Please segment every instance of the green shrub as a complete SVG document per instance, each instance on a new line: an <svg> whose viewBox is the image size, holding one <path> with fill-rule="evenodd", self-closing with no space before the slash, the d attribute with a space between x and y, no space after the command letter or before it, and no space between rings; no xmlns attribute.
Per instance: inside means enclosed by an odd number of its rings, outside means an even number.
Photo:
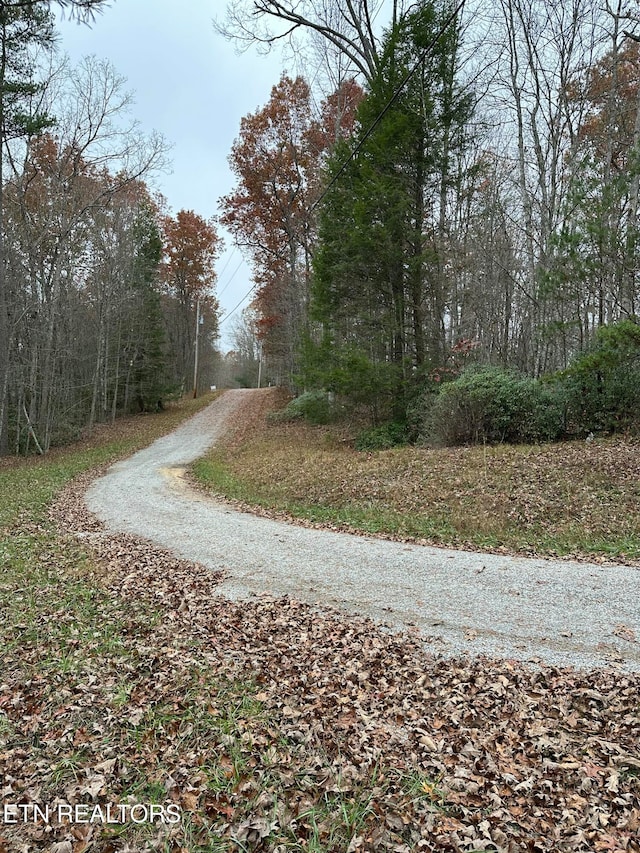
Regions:
<svg viewBox="0 0 640 853"><path fill-rule="evenodd" d="M452 445L479 443L515 443L553 440L562 434L564 427L564 401L560 390L514 372L494 367L469 368L457 379L446 384L432 400L423 428L423 438L439 444Z"/></svg>
<svg viewBox="0 0 640 853"><path fill-rule="evenodd" d="M328 393L324 391L308 391L291 400L285 409L272 415L272 419L278 421L291 421L299 419L305 419L314 424L325 424L330 422L333 414L330 399Z"/></svg>
<svg viewBox="0 0 640 853"><path fill-rule="evenodd" d="M609 326L603 326L598 330L593 344L588 351L579 356L560 377L566 393L569 423L574 432L602 431L613 432L637 427L640 422L640 325L628 320Z"/></svg>
<svg viewBox="0 0 640 853"><path fill-rule="evenodd" d="M407 428L405 424L397 422L392 422L365 429L357 437L355 443L355 448L360 451L370 451L387 449L407 443Z"/></svg>
<svg viewBox="0 0 640 853"><path fill-rule="evenodd" d="M340 398L342 405L355 410L367 409L373 422L380 422L392 417L392 413L403 390L402 373L399 365L373 359L369 353L352 345L338 345L326 337L319 345L307 340L303 346L300 382L308 387L323 388Z"/></svg>

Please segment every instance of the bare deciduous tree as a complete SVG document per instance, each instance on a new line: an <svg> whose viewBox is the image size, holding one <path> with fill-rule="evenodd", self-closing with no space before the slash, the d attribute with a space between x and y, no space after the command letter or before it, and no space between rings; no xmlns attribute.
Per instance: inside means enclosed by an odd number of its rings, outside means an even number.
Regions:
<svg viewBox="0 0 640 853"><path fill-rule="evenodd" d="M296 34L317 35L338 50L340 54L347 58L353 69L369 82L374 79L380 68L379 42L381 34L376 26L376 20L382 9L390 5L383 0L303 0L299 2L282 2L278 0L235 0L228 5L225 18L216 22L216 30L242 47L258 45L268 48L278 42L291 40ZM393 0L391 7L391 24L395 23L402 12L402 3L398 0Z"/></svg>

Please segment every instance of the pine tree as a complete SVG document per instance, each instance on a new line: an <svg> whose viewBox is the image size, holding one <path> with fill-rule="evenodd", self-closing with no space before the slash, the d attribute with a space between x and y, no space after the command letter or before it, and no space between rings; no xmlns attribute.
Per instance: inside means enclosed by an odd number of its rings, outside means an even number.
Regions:
<svg viewBox="0 0 640 853"><path fill-rule="evenodd" d="M163 315L159 287L159 267L163 252L162 237L153 211L143 206L138 214L134 228L134 237L136 248L132 274L131 287L135 297L132 322L135 338L131 344L128 356L131 367L131 374L129 386L130 394L141 411L147 411L162 407L163 400L174 390L169 377L167 336Z"/></svg>
<svg viewBox="0 0 640 853"><path fill-rule="evenodd" d="M322 328L325 343L310 357L317 374L325 353L324 383L337 391L361 397L366 387L373 414L402 416L406 392L415 377L442 358L445 346L444 323L447 307L447 204L458 166L458 156L466 145L466 129L474 103L456 85L456 59L459 35L455 25L443 28L449 9L428 2L414 8L387 35L383 47L381 68L359 110L359 129L352 144L357 145L357 154L343 167L349 156L347 146L338 147L329 167L330 186L323 206L313 291L313 311Z"/></svg>
<svg viewBox="0 0 640 853"><path fill-rule="evenodd" d="M0 3L0 455L7 451L7 424L9 396L10 356L13 340L14 294L16 283L8 280L5 253L5 235L3 211L4 164L9 144L16 139L33 137L52 124L52 117L30 108L39 87L34 78L35 72L34 49L39 48L51 48L53 41L53 25L48 3L33 2L17 4Z"/></svg>

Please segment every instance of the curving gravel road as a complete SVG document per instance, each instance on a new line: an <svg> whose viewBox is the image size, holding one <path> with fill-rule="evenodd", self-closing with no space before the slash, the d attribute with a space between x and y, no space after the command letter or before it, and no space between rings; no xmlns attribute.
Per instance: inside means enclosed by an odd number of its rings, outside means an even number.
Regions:
<svg viewBox="0 0 640 853"><path fill-rule="evenodd" d="M190 489L181 477L184 467L203 454L260 391L236 390L227 392L171 434L109 469L106 475L93 483L86 495L86 504L112 531L133 533L170 549L182 557L227 572L228 579L219 586L220 594L234 599L266 592L366 615L391 625L417 628L434 654L477 654L588 668L614 665L640 672L640 617L640 570L636 568L500 556L434 548L301 527L235 511Z"/></svg>

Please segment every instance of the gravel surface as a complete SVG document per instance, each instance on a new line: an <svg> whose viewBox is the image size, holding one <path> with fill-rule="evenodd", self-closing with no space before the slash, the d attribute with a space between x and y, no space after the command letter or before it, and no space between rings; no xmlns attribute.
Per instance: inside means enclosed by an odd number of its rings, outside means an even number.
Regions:
<svg viewBox="0 0 640 853"><path fill-rule="evenodd" d="M386 624L417 629L433 653L483 655L586 668L616 666L640 672L640 574L639 568L523 558L434 548L302 527L238 512L191 489L182 477L185 466L203 454L261 391L230 390L174 432L115 466L91 486L86 495L87 506L113 531L137 534L173 551L180 556L228 574L218 588L221 595L237 599L264 592L370 616Z"/></svg>

